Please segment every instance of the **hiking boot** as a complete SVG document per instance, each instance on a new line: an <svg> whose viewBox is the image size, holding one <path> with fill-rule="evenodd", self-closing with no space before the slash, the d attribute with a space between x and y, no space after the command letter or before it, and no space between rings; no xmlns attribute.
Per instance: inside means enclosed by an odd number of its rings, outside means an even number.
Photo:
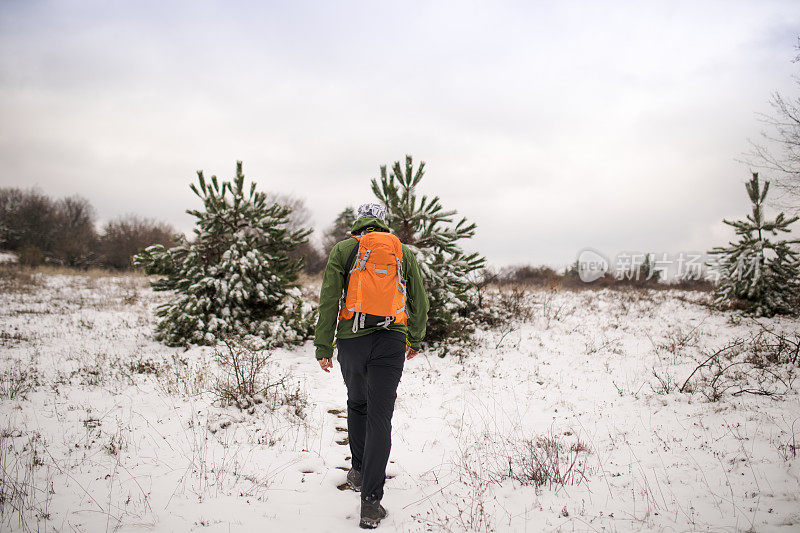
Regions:
<svg viewBox="0 0 800 533"><path fill-rule="evenodd" d="M353 490L357 492L361 491L362 479L362 475L360 471L352 468L348 471L346 480L349 487Z"/></svg>
<svg viewBox="0 0 800 533"><path fill-rule="evenodd" d="M361 517L359 526L364 529L373 529L377 527L382 519L387 516L387 512L385 508L381 506L379 501L375 500L362 500L361 507Z"/></svg>

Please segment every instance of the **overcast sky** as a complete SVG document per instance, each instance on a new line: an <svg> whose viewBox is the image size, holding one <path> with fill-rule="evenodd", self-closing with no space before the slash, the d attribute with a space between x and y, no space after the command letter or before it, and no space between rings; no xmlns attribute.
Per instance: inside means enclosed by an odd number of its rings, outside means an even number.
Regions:
<svg viewBox="0 0 800 533"><path fill-rule="evenodd" d="M197 170L230 178L237 159L262 189L304 197L319 233L343 207L372 200L369 183L383 165L410 155L428 164L420 193L440 195L444 204L479 224L472 248L483 252L493 264L530 263L567 264L586 246L611 254L627 250L675 253L708 249L733 237L720 219L743 215L749 207L742 183L749 177L748 167L736 161L762 129L755 114L767 111L771 91L795 94L797 39L800 34L800 1L534 2L116 2L3 0L0 4L0 186L35 186L54 196L81 194L95 205L100 222L128 212L168 221L188 233L193 221L183 210L198 204L189 188Z"/></svg>

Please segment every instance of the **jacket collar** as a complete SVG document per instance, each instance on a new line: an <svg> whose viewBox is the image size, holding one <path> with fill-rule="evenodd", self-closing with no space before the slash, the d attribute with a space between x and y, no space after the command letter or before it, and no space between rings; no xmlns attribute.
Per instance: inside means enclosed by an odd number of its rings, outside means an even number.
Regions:
<svg viewBox="0 0 800 533"><path fill-rule="evenodd" d="M379 219L374 217L367 217L356 220L351 227L351 234L355 235L361 232L365 228L369 226L373 226L381 229L387 232L391 232L389 227L386 223Z"/></svg>

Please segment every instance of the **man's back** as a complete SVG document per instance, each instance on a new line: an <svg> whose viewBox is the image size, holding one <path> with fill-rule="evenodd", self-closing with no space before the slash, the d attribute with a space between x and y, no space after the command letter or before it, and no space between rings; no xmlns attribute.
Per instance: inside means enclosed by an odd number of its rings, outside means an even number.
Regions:
<svg viewBox="0 0 800 533"><path fill-rule="evenodd" d="M344 292L348 262L354 249L358 247L358 241L352 237L335 244L330 253L323 278L319 304L319 316L315 334L316 358L320 359L332 357L334 336L338 338L351 338L371 333L383 328L379 326L352 332L352 318L337 322L340 301ZM428 303L421 272L413 251L408 246L403 245L402 269L406 282L408 324L391 324L388 329L404 332L407 336L408 344L414 349L418 350L425 333L427 319ZM358 219L353 225L352 233L371 226L381 226L388 232L388 227L377 218Z"/></svg>
<svg viewBox="0 0 800 533"><path fill-rule="evenodd" d="M348 434L352 465L346 481L354 490L361 491L360 527L373 529L386 515L386 510L380 505L385 481L385 471L391 447L391 424L397 389L406 359L411 359L418 353L425 330L429 305L419 267L413 252L406 246L397 247L397 240L393 238L366 238L344 240L333 246L324 272L319 304L319 316L315 334L316 357L323 371L329 372L333 365L332 361L334 341L338 348L338 359L347 389ZM391 300L368 308L381 313L406 313L406 323L386 315L382 325L372 326L354 322L361 315L372 316L357 298L350 298L351 309L345 308L340 315L340 302L347 301L346 289L348 277L355 266L368 280L371 275L386 275L402 294L400 304L395 303L396 294L392 287L384 295ZM365 204L359 208L359 216L350 231L354 236L371 232L390 232L385 222L385 208L376 204ZM358 255L360 239L369 242L373 249L386 245L388 250L377 253L382 258L371 264L372 272L365 273L371 249L363 246ZM395 278L389 275L391 257L402 263ZM360 278L354 287L364 287ZM378 291L371 296L376 298L384 292Z"/></svg>

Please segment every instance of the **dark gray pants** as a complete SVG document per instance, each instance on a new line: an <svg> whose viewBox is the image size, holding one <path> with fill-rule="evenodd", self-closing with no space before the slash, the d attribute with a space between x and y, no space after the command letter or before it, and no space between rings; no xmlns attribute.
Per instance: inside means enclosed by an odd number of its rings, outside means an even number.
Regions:
<svg viewBox="0 0 800 533"><path fill-rule="evenodd" d="M348 432L353 468L362 472L361 499L381 500L383 494L386 467L391 447L391 423L397 391L405 360L406 336L401 331L381 330L360 337L337 340L339 362L348 393Z"/></svg>

